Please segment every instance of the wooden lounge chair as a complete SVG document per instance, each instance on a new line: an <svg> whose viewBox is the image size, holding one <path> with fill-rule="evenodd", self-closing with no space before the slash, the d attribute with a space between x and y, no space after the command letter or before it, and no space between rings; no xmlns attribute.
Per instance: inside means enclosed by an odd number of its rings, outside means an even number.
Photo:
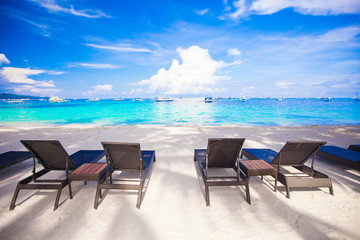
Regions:
<svg viewBox="0 0 360 240"><path fill-rule="evenodd" d="M318 156L319 156L325 159L333 161L340 164L348 166L355 169L360 170L360 152L355 151L335 146L323 146L319 151Z"/></svg>
<svg viewBox="0 0 360 240"><path fill-rule="evenodd" d="M248 182L246 176L240 171L239 164L239 157L245 138L209 138L208 143L207 149L194 149L194 161L197 161L200 168L203 180L205 187L205 191L206 205L210 206L209 187L212 186L227 186L246 185L246 193L248 193ZM214 170L229 169L229 168L233 169L235 172L234 176L227 175L227 176L214 176L210 172ZM247 199L251 199L248 196Z"/></svg>
<svg viewBox="0 0 360 240"><path fill-rule="evenodd" d="M314 162L317 151L327 143L325 142L294 142L288 141L278 153L270 149L243 149L242 154L249 159L263 159L278 169L278 179L286 188L287 197L290 198L290 188L310 188L329 187L330 194L334 195L331 180L328 176L318 171L314 170ZM292 167L300 171L298 174L285 168L287 167ZM311 158L312 156L312 162L310 167L304 165L307 160Z"/></svg>
<svg viewBox="0 0 360 240"><path fill-rule="evenodd" d="M96 162L102 158L106 153L102 150L81 150L69 156L59 141L55 140L21 140L20 142L30 151L33 157L33 174L19 182L18 183L11 202L10 209L11 210L15 209L15 204L19 191L23 189L31 190L32 189L57 190L57 194L54 206L55 211L58 207L59 201L62 189L68 184L68 172L74 170L84 163L91 163ZM44 179L40 177L53 170L60 171L65 171L65 179ZM42 170L36 172L36 167L35 158L43 166Z"/></svg>
<svg viewBox="0 0 360 240"><path fill-rule="evenodd" d="M28 159L32 157L32 155L30 152L26 151L10 151L0 154L0 169L4 169L5 168L13 165Z"/></svg>
<svg viewBox="0 0 360 240"><path fill-rule="evenodd" d="M139 208L141 203L143 189L145 180L152 161L156 161L155 155L155 151L151 150L145 151L140 150L140 144L136 143L128 143L106 142L101 142L104 148L106 153L106 159L108 166L108 172L106 178L106 183L98 183L95 199L95 203L94 208L97 209L101 195L101 189L117 189L136 190L138 191L138 195L136 207ZM112 174L116 171L122 171L121 175L122 174L128 172L137 172L139 175L135 178L121 178L113 179ZM122 182L120 183L113 183L113 181ZM108 183L108 176L110 179L110 183Z"/></svg>

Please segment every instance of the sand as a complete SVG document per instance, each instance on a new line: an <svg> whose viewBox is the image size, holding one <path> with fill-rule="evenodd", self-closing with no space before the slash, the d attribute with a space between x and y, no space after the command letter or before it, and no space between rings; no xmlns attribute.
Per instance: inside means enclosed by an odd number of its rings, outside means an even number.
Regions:
<svg viewBox="0 0 360 240"><path fill-rule="evenodd" d="M31 174L32 168L32 160L27 160L0 171L0 239L177 239L347 239L360 239L360 172L319 158L315 161L315 168L330 176L333 183L335 195L330 195L328 188L316 189L303 189L291 191L291 199L286 199L284 186L279 183L277 193L273 191L272 178L262 181L257 177L252 177L250 183L252 206L246 202L244 187L210 187L211 206L207 207L205 203L203 183L193 159L193 149L198 148L206 148L208 137L242 137L246 138L244 147L263 147L280 150L287 140L325 140L330 145L346 147L350 144L360 144L360 126L259 127L245 126L169 126L151 125L117 126L71 125L60 126L44 125L1 125L0 130L0 152L25 149L18 140L25 139L59 139L69 154L81 149L102 149L100 141L139 142L143 150L155 150L157 160L153 165L140 210L136 208L137 193L115 190L107 191L97 211L93 208L96 186L96 182L88 182L87 186L80 182L72 183L74 198L70 200L67 186L62 192L59 209L53 211L56 191L20 191L15 210L9 211L10 201L18 181Z"/></svg>

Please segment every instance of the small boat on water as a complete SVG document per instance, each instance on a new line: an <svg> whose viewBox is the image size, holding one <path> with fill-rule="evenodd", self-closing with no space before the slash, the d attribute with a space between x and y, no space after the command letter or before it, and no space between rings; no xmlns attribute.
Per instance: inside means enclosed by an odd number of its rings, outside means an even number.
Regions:
<svg viewBox="0 0 360 240"><path fill-rule="evenodd" d="M332 102L333 100L333 98L329 98L331 97L327 98L324 98L323 100L328 102Z"/></svg>
<svg viewBox="0 0 360 240"><path fill-rule="evenodd" d="M24 103L24 100L20 99L7 99L2 101L5 101L3 102L10 103Z"/></svg>
<svg viewBox="0 0 360 240"><path fill-rule="evenodd" d="M125 99L123 98L114 98L113 101L123 101Z"/></svg>
<svg viewBox="0 0 360 240"><path fill-rule="evenodd" d="M213 102L213 98L211 97L205 97L205 103L212 103Z"/></svg>
<svg viewBox="0 0 360 240"><path fill-rule="evenodd" d="M88 102L96 102L101 100L98 98L91 98L86 101Z"/></svg>
<svg viewBox="0 0 360 240"><path fill-rule="evenodd" d="M49 99L49 102L53 103L57 103L66 102L66 100L58 97L56 96L52 97Z"/></svg>
<svg viewBox="0 0 360 240"><path fill-rule="evenodd" d="M153 100L155 100L155 102L170 102L174 100L170 97L157 97Z"/></svg>
<svg viewBox="0 0 360 240"><path fill-rule="evenodd" d="M356 92L355 100L358 101L360 101L360 98L358 96L358 92Z"/></svg>
<svg viewBox="0 0 360 240"><path fill-rule="evenodd" d="M133 101L144 101L140 98L134 98Z"/></svg>

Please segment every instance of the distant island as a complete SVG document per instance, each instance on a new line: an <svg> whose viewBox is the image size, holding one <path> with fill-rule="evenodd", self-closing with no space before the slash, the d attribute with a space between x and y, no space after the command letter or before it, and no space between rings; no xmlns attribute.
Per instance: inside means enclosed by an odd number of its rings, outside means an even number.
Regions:
<svg viewBox="0 0 360 240"><path fill-rule="evenodd" d="M5 93L0 93L0 99L45 99L49 97L41 97L35 96L21 95Z"/></svg>

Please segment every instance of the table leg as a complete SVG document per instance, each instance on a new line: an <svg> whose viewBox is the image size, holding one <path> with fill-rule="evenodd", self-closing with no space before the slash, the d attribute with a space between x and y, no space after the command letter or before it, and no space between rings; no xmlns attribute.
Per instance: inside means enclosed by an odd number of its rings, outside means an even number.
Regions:
<svg viewBox="0 0 360 240"><path fill-rule="evenodd" d="M94 205L94 209L97 209L99 200L99 194L102 195L100 194L101 190L99 187L99 186L98 184L95 198Z"/></svg>

